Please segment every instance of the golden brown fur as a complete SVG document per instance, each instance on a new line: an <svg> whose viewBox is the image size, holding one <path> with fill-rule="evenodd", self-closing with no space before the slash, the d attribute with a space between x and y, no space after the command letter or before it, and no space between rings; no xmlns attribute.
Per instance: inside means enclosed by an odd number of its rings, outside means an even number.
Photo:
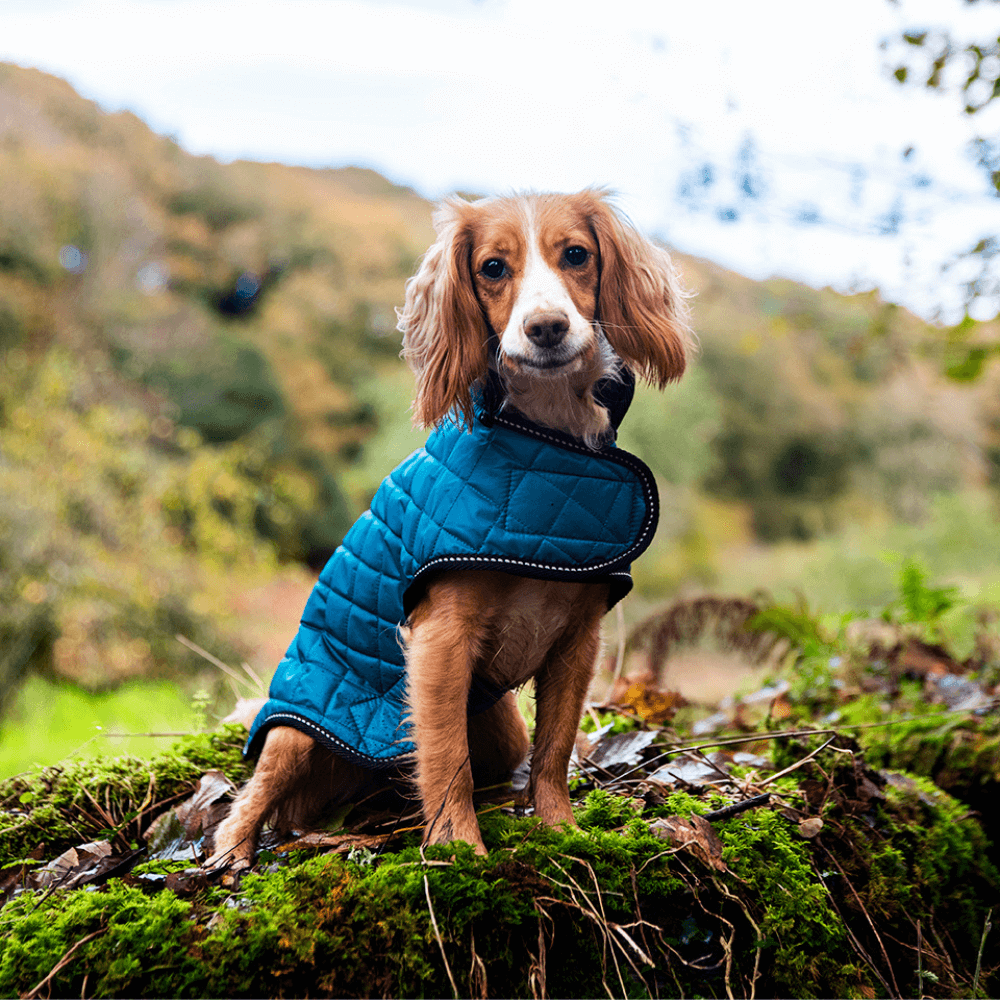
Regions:
<svg viewBox="0 0 1000 1000"><path fill-rule="evenodd" d="M507 403L536 422L565 431L596 445L610 434L608 413L592 396L594 384L624 364L659 387L682 374L691 339L679 283L667 253L643 238L612 209L600 189L570 195L529 195L468 203L458 198L445 201L435 217L437 239L408 283L400 318L405 356L417 376L414 421L430 428L456 408L472 419L472 386L487 374L492 341ZM404 629L413 739L417 747L414 780L423 808L427 842L466 841L486 853L472 803L473 782L505 780L528 753L528 734L511 690L493 707L462 724L473 675L508 689L534 678L536 693L536 736L527 796L537 815L549 824L574 823L566 782L569 760L599 648L600 623L607 606L607 584L533 580L492 571L450 571L433 578ZM257 769L216 834L216 855L208 863L250 864L261 827L268 820L283 828L303 825L323 807L349 799L378 783L370 772L330 756L299 731L277 727L268 733Z"/></svg>

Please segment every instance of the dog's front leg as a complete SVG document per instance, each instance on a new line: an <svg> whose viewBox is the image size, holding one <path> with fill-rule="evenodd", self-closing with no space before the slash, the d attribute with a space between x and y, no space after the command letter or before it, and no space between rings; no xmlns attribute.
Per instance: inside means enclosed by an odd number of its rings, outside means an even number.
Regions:
<svg viewBox="0 0 1000 1000"><path fill-rule="evenodd" d="M408 695L411 712L412 738L416 744L416 778L426 824L425 843L445 843L460 839L473 845L477 854L487 854L472 803L473 781L468 741L467 706L473 668L479 647L479 624L474 603L458 588L443 580L433 585L411 618L407 646Z"/></svg>
<svg viewBox="0 0 1000 1000"><path fill-rule="evenodd" d="M600 647L600 622L607 606L607 586L591 585L582 595L573 621L553 647L535 678L536 692L536 719L535 742L528 791L536 815L549 825L565 823L576 825L571 807L567 782L569 760L573 749L586 695L595 667Z"/></svg>

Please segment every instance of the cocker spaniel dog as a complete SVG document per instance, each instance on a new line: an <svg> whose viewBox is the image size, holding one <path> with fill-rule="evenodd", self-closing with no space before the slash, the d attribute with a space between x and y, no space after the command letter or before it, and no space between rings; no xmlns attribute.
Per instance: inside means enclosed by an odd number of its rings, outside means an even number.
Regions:
<svg viewBox="0 0 1000 1000"><path fill-rule="evenodd" d="M683 294L668 254L644 238L611 207L602 189L570 194L530 194L469 202L453 197L435 215L436 239L408 284L400 321L404 355L416 375L415 422L432 430L426 444L392 472L324 569L304 610L302 622L251 730L245 753L260 756L253 776L216 832L213 865L249 866L265 821L283 831L304 825L322 810L383 782L413 782L423 807L426 843L468 841L480 855L487 852L473 806L474 783L504 781L529 753L529 737L513 691L535 679L536 729L526 800L546 824L574 823L567 786L568 764L599 650L601 617L630 589L629 563L647 547L657 524L657 498L653 477L641 461L613 445L616 429L631 400L637 375L661 388L681 375L692 343Z"/></svg>

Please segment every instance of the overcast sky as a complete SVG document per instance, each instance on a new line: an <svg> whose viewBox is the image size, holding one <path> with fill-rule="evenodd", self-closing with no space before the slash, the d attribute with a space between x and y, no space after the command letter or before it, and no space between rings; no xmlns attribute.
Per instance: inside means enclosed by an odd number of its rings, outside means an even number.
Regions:
<svg viewBox="0 0 1000 1000"><path fill-rule="evenodd" d="M57 73L108 110L128 108L192 152L321 166L368 165L432 198L454 189L490 193L522 188L569 190L596 183L611 186L634 221L684 251L699 254L757 278L778 274L845 290L875 286L928 316L941 305L954 317L958 302L955 281L938 273L940 264L987 233L1000 233L1000 199L991 198L966 149L973 133L1000 134L1000 108L971 121L960 114L958 100L895 86L878 43L906 27L949 20L970 37L996 35L997 5L987 1L970 8L959 0L840 0L836 5L790 0L716 0L695 5L688 0L413 0L396 3L229 0L0 0L0 58Z"/></svg>

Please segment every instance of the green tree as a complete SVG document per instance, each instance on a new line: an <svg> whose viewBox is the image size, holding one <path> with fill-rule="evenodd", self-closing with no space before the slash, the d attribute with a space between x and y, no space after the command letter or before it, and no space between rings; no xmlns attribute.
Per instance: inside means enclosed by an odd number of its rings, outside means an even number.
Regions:
<svg viewBox="0 0 1000 1000"><path fill-rule="evenodd" d="M898 84L955 93L964 115L978 115L1000 97L1000 34L989 33L977 38L960 37L953 28L927 25L914 21L896 37L883 40L882 47L887 54L888 67ZM985 234L957 259L977 261L979 270L965 284L966 309L978 300L1000 302L1000 234ZM968 324L959 324L954 331L952 350L947 370L957 380L977 378L989 356L1000 354L1000 342L967 344ZM993 194L1000 198L1000 134L978 134L971 141L969 153L984 173ZM1000 7L1000 0L961 0L964 8ZM895 6L906 8L902 0L888 0Z"/></svg>

